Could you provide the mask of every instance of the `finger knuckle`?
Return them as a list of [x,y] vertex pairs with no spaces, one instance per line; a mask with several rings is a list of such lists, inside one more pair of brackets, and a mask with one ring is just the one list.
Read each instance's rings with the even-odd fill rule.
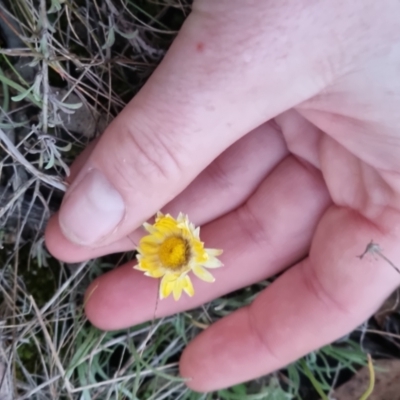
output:
[[125,128],[121,133],[119,143],[122,155],[118,154],[115,158],[115,170],[122,185],[132,189],[132,185],[137,185],[138,180],[152,184],[161,184],[175,179],[181,174],[183,167],[180,157],[181,150],[171,134],[164,137],[153,128],[145,129],[143,126],[140,128],[130,126]]
[[255,244],[259,246],[265,246],[265,244],[270,242],[270,233],[260,217],[258,212],[252,206],[249,202],[247,202],[240,207],[236,211],[238,222],[241,227],[244,239],[245,237],[249,243]]
[[274,349],[274,347],[272,344],[272,340],[269,336],[269,332],[262,328],[259,323],[259,319],[254,312],[255,308],[250,305],[247,309],[248,323],[249,329],[253,337],[257,340],[260,345],[258,348],[262,349],[268,358],[273,358],[278,361],[280,358]]
[[306,289],[318,302],[323,304],[325,308],[332,312],[336,312],[347,317],[351,317],[357,313],[357,306],[346,302],[342,300],[324,284],[320,278],[319,273],[310,261],[304,265],[304,272],[302,275],[303,279],[303,283]]
[[235,187],[234,183],[231,178],[232,174],[225,168],[221,158],[214,159],[214,161],[206,171],[207,174],[212,181],[216,183],[216,186],[220,188],[220,190],[229,190]]

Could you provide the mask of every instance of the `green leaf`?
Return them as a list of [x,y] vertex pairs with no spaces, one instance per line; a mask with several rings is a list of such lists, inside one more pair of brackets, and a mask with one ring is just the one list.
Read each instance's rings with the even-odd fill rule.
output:
[[102,47],[102,49],[107,49],[113,46],[113,45],[115,41],[115,32],[114,27],[110,27],[107,38],[106,42]]
[[45,169],[47,170],[53,167],[55,163],[55,158],[53,152],[51,152],[50,157],[48,162],[44,168]]
[[36,75],[35,80],[32,87],[32,91],[34,98],[38,101],[42,100],[41,99],[41,88],[43,75],[40,73]]
[[72,143],[68,143],[68,144],[62,147],[56,146],[59,151],[64,152],[69,152],[72,148]]
[[125,33],[114,27],[115,32],[116,32],[121,36],[126,39],[133,39],[137,37],[139,32],[136,30],[132,32]]
[[[0,81],[11,87],[16,90],[22,94],[24,94],[23,98],[27,98],[28,99],[34,104],[39,107],[42,107],[42,103],[37,101],[32,95],[30,92],[32,88],[27,89],[19,84],[11,80],[5,76],[1,74],[0,75]],[[19,95],[12,97],[13,102],[14,101],[19,101],[18,99],[20,95]],[[15,97],[18,100],[14,100]]]
[[11,98],[14,102],[18,102],[28,97],[31,93],[33,89],[33,86],[25,90],[21,93],[15,96],[12,96]]
[[57,12],[61,10],[62,6],[61,4],[64,3],[64,0],[51,0],[51,6],[49,10],[46,12],[49,14]]
[[4,123],[0,123],[0,129],[12,129],[14,128],[26,126],[26,123],[27,125],[29,121],[24,121],[22,122],[18,122]]
[[63,103],[59,102],[59,105],[65,108],[73,110],[76,110],[82,107],[83,103]]

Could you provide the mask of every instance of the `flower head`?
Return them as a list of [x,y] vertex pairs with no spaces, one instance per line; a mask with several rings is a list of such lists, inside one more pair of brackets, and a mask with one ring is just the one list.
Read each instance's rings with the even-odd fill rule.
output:
[[214,277],[204,268],[216,268],[223,265],[216,257],[222,254],[222,250],[204,248],[204,243],[199,240],[200,227],[196,228],[182,212],[176,220],[169,214],[165,215],[159,212],[153,225],[145,223],[144,227],[149,234],[141,239],[139,243],[137,259],[138,263],[134,268],[144,272],[147,277],[162,278],[159,295],[162,300],[172,293],[175,300],[179,299],[184,290],[189,296],[193,296],[194,292],[191,280],[188,274],[192,271],[197,277],[207,282],[214,282]]

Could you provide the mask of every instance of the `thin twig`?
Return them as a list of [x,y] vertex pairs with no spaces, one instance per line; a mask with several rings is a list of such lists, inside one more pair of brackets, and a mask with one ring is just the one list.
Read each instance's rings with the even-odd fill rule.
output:
[[[57,291],[47,303],[40,309],[40,313],[43,314],[50,308],[66,289],[75,279],[82,271],[86,266],[87,266],[88,262],[82,262],[81,264],[73,274],[64,282],[62,286],[59,287]],[[30,322],[26,327],[24,331],[19,335],[23,336],[33,327],[34,323]]]
[[[119,377],[84,386],[79,387],[72,389],[72,393],[80,392],[86,390],[100,387],[106,385],[134,378],[139,375],[141,377],[155,374],[153,370],[145,370],[147,371],[142,371],[139,373],[134,373],[121,377]],[[173,362],[175,363],[168,364],[156,369],[156,371],[161,371],[178,366],[178,362]]]
[[66,389],[68,393],[68,397],[73,400],[71,393],[72,389],[71,384],[67,378],[66,379],[66,374],[63,366],[59,358],[56,350],[53,343],[50,335],[45,324],[40,311],[36,304],[35,300],[34,300],[33,296],[29,296],[32,305],[35,311],[40,326],[45,337],[46,342],[50,349],[54,359],[54,361],[58,368],[62,377],[63,377]]
[[377,330],[371,329],[366,329],[365,332],[367,333],[378,334],[384,336],[391,337],[396,339],[400,339],[400,334],[396,334],[394,333]]
[[45,382],[44,382],[33,389],[27,393],[17,399],[20,400],[31,399],[34,394],[39,392],[44,388],[52,384],[62,377],[59,373],[58,375],[54,376]]
[[364,252],[359,256],[358,256],[361,260],[367,253],[376,254],[382,258],[384,260],[393,268],[400,274],[400,269],[391,261],[384,255],[383,255],[381,247],[378,244],[371,241],[367,246]]
[[65,192],[67,189],[68,185],[66,182],[62,182],[59,178],[47,175],[43,173],[37,169],[29,162],[25,158],[20,152],[16,146],[15,146],[2,129],[0,129],[0,139],[3,143],[2,147],[8,154],[21,164],[33,175],[38,179],[51,186]]
[[371,355],[367,353],[368,361],[368,368],[370,377],[368,387],[366,391],[364,392],[360,398],[360,400],[366,400],[370,397],[373,392],[375,384],[375,372],[373,364]]
[[44,133],[47,134],[48,126],[48,104],[49,96],[50,88],[49,90],[48,69],[48,60],[49,56],[48,43],[48,36],[49,22],[47,18],[46,7],[46,0],[40,0],[40,11],[42,26],[43,26],[42,33],[42,44],[44,43],[45,48],[43,49],[44,55],[42,62],[42,75],[43,97],[42,120],[43,126],[42,128]]
[[4,207],[0,208],[0,218],[10,209],[18,198],[25,193],[25,191],[38,179],[35,177],[33,177],[18,188],[13,194],[12,198],[7,201],[7,203]]

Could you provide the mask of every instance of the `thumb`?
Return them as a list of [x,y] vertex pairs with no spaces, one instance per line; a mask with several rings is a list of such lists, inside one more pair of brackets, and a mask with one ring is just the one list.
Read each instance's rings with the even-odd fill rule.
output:
[[131,232],[184,189],[207,165],[236,140],[269,119],[315,94],[325,86],[322,68],[319,73],[315,67],[325,55],[319,50],[328,48],[320,44],[324,37],[321,26],[313,26],[314,31],[320,29],[319,35],[308,32],[308,23],[301,24],[301,19],[308,18],[301,9],[277,5],[271,9],[270,3],[245,6],[238,0],[235,8],[231,0],[215,2],[205,0],[197,3],[163,61],[143,88],[106,130],[68,190],[58,216],[61,229],[69,240],[82,245],[95,246],[113,242]]

